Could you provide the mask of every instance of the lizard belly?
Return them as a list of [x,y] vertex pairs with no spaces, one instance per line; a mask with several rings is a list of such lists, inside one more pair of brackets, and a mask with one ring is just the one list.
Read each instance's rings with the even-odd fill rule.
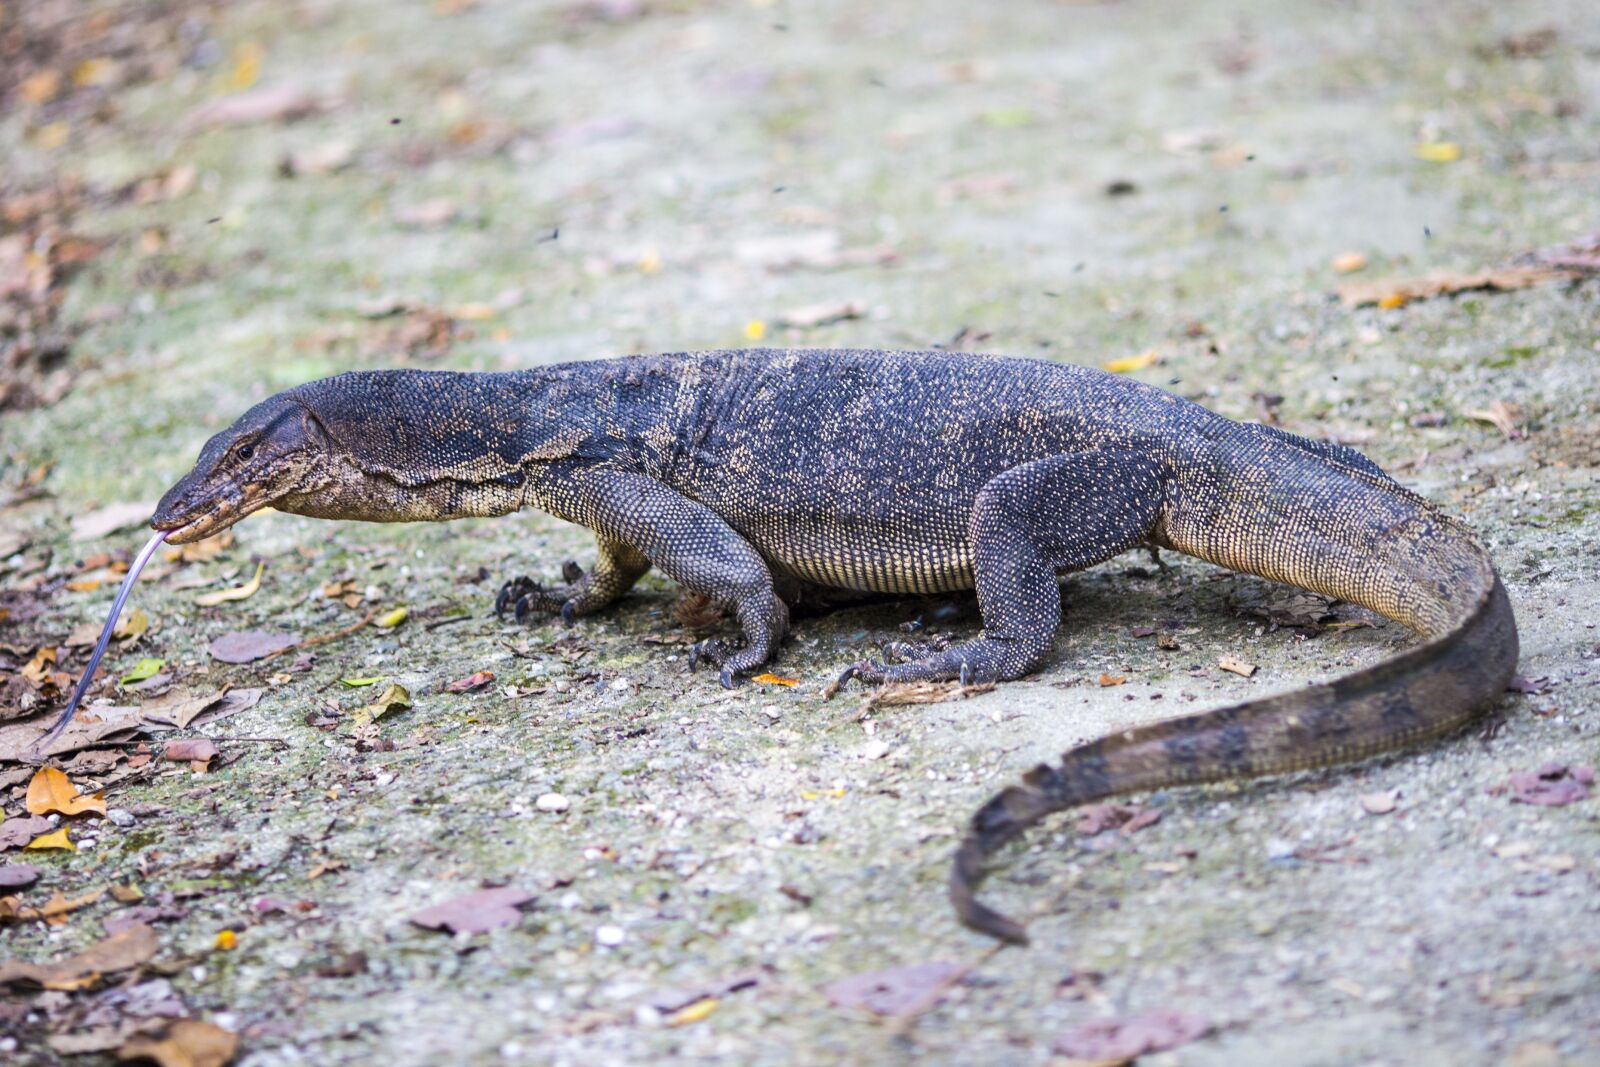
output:
[[833,540],[827,550],[807,550],[800,546],[757,546],[774,570],[817,585],[866,592],[920,594],[934,594],[974,588],[974,574],[970,552],[965,545],[908,544],[876,545]]

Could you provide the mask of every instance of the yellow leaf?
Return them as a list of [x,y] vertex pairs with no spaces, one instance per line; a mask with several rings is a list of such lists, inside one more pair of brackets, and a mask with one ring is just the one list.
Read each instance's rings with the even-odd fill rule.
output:
[[380,616],[374,620],[374,624],[380,628],[388,629],[399,626],[408,616],[408,609],[402,605]]
[[1414,153],[1417,158],[1424,161],[1434,163],[1451,163],[1459,160],[1462,156],[1462,148],[1458,143],[1450,142],[1422,142],[1415,145]]
[[64,815],[73,816],[92,811],[101,815],[106,814],[106,805],[102,794],[84,795],[72,784],[65,773],[53,767],[43,767],[37,771],[30,782],[26,797],[26,807],[31,814],[42,815],[57,812]]
[[264,569],[264,563],[258,563],[257,569],[252,579],[244,585],[224,590],[217,590],[202,594],[195,598],[195,604],[202,606],[216,606],[222,603],[247,599],[259,590]]
[[770,673],[763,673],[753,677],[752,681],[759,683],[772,684],[787,687],[795,687],[799,685],[799,680]]
[[237,945],[237,935],[232,929],[223,929],[216,934],[215,941],[215,946],[218,950],[227,951],[233,950]]
[[752,341],[758,341],[764,338],[767,332],[767,325],[763,320],[753,319],[746,323],[743,331],[746,338]]
[[1401,308],[1405,306],[1407,302],[1406,296],[1402,293],[1391,293],[1380,298],[1376,305],[1381,309],[1388,310]]
[[677,1011],[666,1017],[665,1024],[669,1026],[683,1026],[704,1020],[716,1010],[720,1002],[717,997],[705,997]]
[[143,635],[149,629],[150,619],[144,610],[140,608],[135,608],[130,615],[120,620],[115,628],[114,635],[119,640],[133,640]]
[[63,826],[55,831],[39,836],[25,846],[25,850],[57,850],[76,851],[76,847],[70,840],[68,834],[68,827]]
[[228,75],[228,88],[236,92],[251,88],[259,78],[262,56],[261,47],[253,42],[248,42],[239,46],[234,53],[234,64]]
[[1150,349],[1135,355],[1110,361],[1103,364],[1105,370],[1115,373],[1126,373],[1147,367],[1159,361],[1161,357],[1156,349]]

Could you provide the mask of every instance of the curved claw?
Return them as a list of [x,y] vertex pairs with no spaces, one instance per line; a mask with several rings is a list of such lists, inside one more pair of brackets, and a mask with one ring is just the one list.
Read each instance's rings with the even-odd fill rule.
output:
[[731,690],[735,688],[737,684],[731,667],[724,666],[719,673],[719,683],[723,688]]
[[562,568],[563,580],[570,585],[575,584],[583,578],[584,572],[581,566],[576,561],[568,559],[564,562]]
[[960,663],[959,677],[959,684],[964,688],[971,686],[974,681],[974,675],[968,663],[964,660]]
[[497,618],[502,616],[506,607],[510,603],[512,586],[508,581],[500,590],[494,602],[494,614]]
[[565,625],[572,626],[576,618],[577,603],[575,599],[568,599],[562,605],[559,613],[562,620]]
[[695,670],[702,659],[710,659],[715,654],[711,651],[715,639],[708,639],[695,643],[688,651],[687,664],[690,671]]
[[853,664],[841,673],[830,688],[835,691],[839,690],[849,681],[853,678],[860,676],[862,672],[862,664]]

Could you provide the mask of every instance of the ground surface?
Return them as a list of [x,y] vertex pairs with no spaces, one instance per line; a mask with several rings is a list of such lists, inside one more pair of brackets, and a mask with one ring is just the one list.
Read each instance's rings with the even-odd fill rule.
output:
[[[169,566],[134,592],[153,627],[111,657],[113,678],[153,656],[178,692],[264,687],[254,708],[201,729],[223,752],[207,774],[170,761],[72,770],[83,786],[106,781],[126,824],[77,820],[78,851],[25,853],[44,873],[25,903],[127,883],[187,914],[161,923],[156,960],[189,1013],[243,1034],[242,1063],[646,1062],[671,1053],[707,1062],[1047,1063],[1057,1037],[1092,1021],[1176,1008],[1213,1024],[1213,1035],[1145,1060],[1165,1064],[1600,1064],[1600,799],[1540,808],[1487,792],[1520,770],[1600,760],[1596,449],[1600,442],[1596,280],[1351,309],[1330,296],[1340,282],[1492,268],[1600,229],[1600,13],[1592,3],[1011,3],[378,3],[149,6],[143,33],[95,68],[119,23],[65,28],[72,49],[27,53],[61,85],[0,83],[7,203],[41,189],[74,202],[14,210],[11,232],[54,233],[59,308],[31,305],[71,351],[9,370],[35,394],[3,414],[6,668],[13,677],[42,645],[74,679],[85,657],[68,632],[103,617],[112,593],[94,553],[130,553],[139,532],[69,541],[69,520],[110,504],[153,501],[232,416],[276,389],[343,369],[407,364],[485,370],[601,355],[746,343],[964,347],[1096,364],[1152,351],[1161,359],[1130,372],[1231,414],[1353,444],[1484,531],[1519,611],[1528,694],[1507,696],[1499,729],[1353,770],[1141,799],[1156,825],[1084,837],[1064,818],[1006,854],[991,893],[1033,922],[1034,948],[993,955],[951,918],[941,890],[954,831],[982,800],[1033,763],[1118,725],[1326,679],[1404,646],[1398,627],[1281,627],[1251,610],[1303,612],[1268,585],[1181,560],[1166,574],[1131,556],[1073,579],[1057,657],[1036,677],[963,702],[859,712],[860,694],[823,703],[822,683],[924,609],[913,603],[802,621],[775,667],[801,686],[748,685],[731,695],[685,669],[673,589],[653,576],[618,610],[574,628],[519,628],[485,617],[500,579],[590,554],[583,533],[537,515],[444,527],[333,525],[271,514],[249,520],[219,556]],[[831,1005],[819,987],[847,975],[938,960],[977,966],[910,1028]],[[0,1017],[7,1062],[50,1063],[107,994],[16,989]],[[407,916],[487,880],[535,895],[520,924],[473,937],[417,929]],[[233,667],[207,656],[215,636],[253,628],[321,635],[400,605],[411,617],[294,655]],[[53,960],[96,941],[122,906],[107,896],[50,927],[32,920],[0,929],[4,957]],[[299,119],[195,113],[263,87],[305,94]],[[357,729],[360,676],[404,684],[415,705]],[[266,576],[251,598],[199,608],[196,593],[243,583],[258,560]],[[860,316],[814,327],[780,325],[786,313],[852,304]],[[663,1025],[695,992],[748,974],[751,984]],[[10,677],[8,716],[39,707],[35,685]],[[4,811],[20,819],[25,772],[12,772]],[[487,669],[494,683],[459,695],[441,686]],[[1360,798],[1396,790],[1393,812],[1369,815]],[[1260,665],[1248,680],[1215,667],[1227,655]],[[1344,278],[1330,264],[1353,251],[1368,264]],[[154,698],[106,684],[119,706]]]

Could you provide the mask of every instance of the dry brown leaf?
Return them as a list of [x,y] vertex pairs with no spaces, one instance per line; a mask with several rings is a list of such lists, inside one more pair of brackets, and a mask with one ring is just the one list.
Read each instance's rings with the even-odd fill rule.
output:
[[996,689],[994,683],[986,683],[964,686],[957,682],[913,682],[886,684],[874,690],[863,704],[863,711],[868,711],[878,707],[927,704],[963,699]]
[[238,1055],[239,1035],[211,1023],[194,1019],[177,1019],[164,1024],[157,1030],[134,1034],[116,1051],[120,1060],[149,1059],[164,1067],[222,1067]]
[[1252,676],[1258,669],[1258,665],[1230,656],[1224,656],[1218,660],[1218,668],[1247,678]]
[[477,671],[463,678],[449,682],[444,688],[447,693],[461,693],[483,688],[494,680],[495,674],[491,671]]
[[478,933],[516,924],[521,918],[520,906],[535,898],[533,894],[517,888],[502,887],[482,890],[455,897],[412,914],[408,920],[414,924],[429,929],[444,930],[454,933]]
[[42,816],[30,816],[26,817],[12,817],[0,822],[0,850],[4,850],[24,847],[37,837],[50,829],[50,821]]
[[184,126],[190,129],[251,124],[296,119],[314,114],[328,106],[312,94],[290,86],[261,88],[227,97],[204,105],[191,112],[184,122]]
[[220,754],[215,742],[206,738],[193,738],[168,742],[163,749],[163,758],[176,762],[189,761],[192,769],[202,772],[209,769],[209,763]]
[[147,502],[135,502],[110,505],[82,515],[74,519],[71,526],[71,539],[76,542],[99,539],[121,530],[143,524],[148,521],[155,509],[155,504]]
[[34,815],[46,815],[53,812],[68,816],[74,816],[89,812],[105,816],[106,806],[103,793],[88,795],[81,794],[65,773],[53,767],[41,767],[34,775],[27,790],[26,801],[27,810]]
[[1575,275],[1569,271],[1532,267],[1515,267],[1475,272],[1442,271],[1415,278],[1353,281],[1342,284],[1336,290],[1343,304],[1348,307],[1375,305],[1386,307],[1400,307],[1409,302],[1474,290],[1506,291],[1524,288],[1547,282],[1571,279]]
[[1492,424],[1509,440],[1519,440],[1523,435],[1518,425],[1519,409],[1500,400],[1495,400],[1484,409],[1468,411],[1464,413],[1467,418]]
[[1126,683],[1129,679],[1125,676],[1106,673],[1101,673],[1098,679],[1099,686],[1104,687],[1109,687],[1118,686]]
[[953,962],[936,961],[852,976],[836,980],[821,987],[822,994],[835,1006],[860,1010],[882,1016],[899,1015],[923,1005],[931,998],[936,997],[963,972],[963,968]]
[[[94,704],[82,707],[68,727],[43,750],[42,755],[57,756],[127,738],[142,725],[139,707]],[[32,761],[34,747],[54,726],[54,718],[42,717],[0,726],[0,762]]]
[[300,635],[292,633],[275,633],[258,630],[225,633],[209,643],[208,652],[213,658],[225,663],[242,664],[261,659],[300,644]]
[[103,975],[124,971],[144,963],[153,957],[159,946],[159,940],[153,928],[147,925],[137,924],[112,934],[84,951],[54,963],[38,964],[15,961],[0,962],[0,984],[30,984],[52,989],[74,990],[92,986]]

